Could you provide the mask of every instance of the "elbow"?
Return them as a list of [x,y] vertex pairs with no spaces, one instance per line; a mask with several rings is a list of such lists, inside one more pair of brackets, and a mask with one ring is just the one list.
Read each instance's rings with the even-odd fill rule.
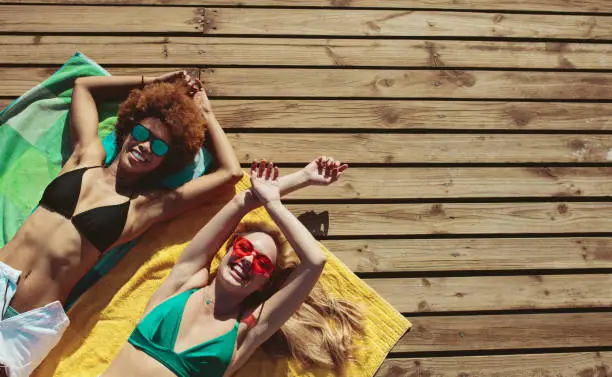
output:
[[80,77],[75,80],[74,85],[73,91],[72,95],[74,96],[76,92],[82,92],[86,86],[84,83],[83,79],[85,79],[82,77]]
[[89,80],[89,77],[79,77],[75,80],[74,84],[75,88],[78,87],[86,87]]
[[323,269],[327,262],[327,258],[323,252],[322,252],[315,258],[313,258],[312,263],[316,266],[322,269]]
[[233,183],[235,183],[241,180],[244,174],[240,166],[238,166],[228,170],[228,179]]
[[242,169],[237,159],[233,158],[228,167],[228,171],[230,175],[235,181],[239,181],[243,176],[244,174]]

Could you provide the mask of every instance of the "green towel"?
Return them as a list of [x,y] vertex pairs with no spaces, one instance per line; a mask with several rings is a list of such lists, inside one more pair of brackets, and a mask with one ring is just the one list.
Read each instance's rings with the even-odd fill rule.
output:
[[[15,234],[31,212],[35,209],[46,186],[56,176],[71,153],[69,118],[72,90],[76,78],[84,76],[107,76],[111,74],[79,51],[72,57],[54,74],[16,100],[0,113],[0,247],[4,246]],[[133,241],[106,252],[91,271],[76,285],[67,301],[66,308],[70,307],[82,293],[107,273],[137,241]],[[114,142],[114,128],[118,103],[104,103],[98,109],[100,121],[98,131],[107,153],[106,164],[113,160],[116,154]],[[212,155],[202,148],[193,163],[176,173],[162,180],[160,184],[173,188],[205,173],[212,166]]]

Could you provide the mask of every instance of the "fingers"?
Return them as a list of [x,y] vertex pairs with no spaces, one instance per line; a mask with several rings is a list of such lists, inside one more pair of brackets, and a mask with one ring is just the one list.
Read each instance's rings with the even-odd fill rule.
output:
[[265,167],[265,161],[257,162],[259,161],[253,160],[251,164],[251,176],[255,178],[260,178]]
[[194,79],[196,87],[200,90],[204,89],[203,88],[203,85],[199,78],[196,78]]
[[180,75],[189,88],[189,95],[194,96],[197,92],[201,91],[203,86],[201,82],[198,77],[193,77],[186,71],[181,71]]
[[[332,171],[337,168],[335,160],[331,157],[328,157],[325,164],[325,178],[331,178],[332,176]],[[337,176],[337,171],[336,174]]]
[[325,167],[325,156],[320,156],[317,160],[317,166],[318,174],[320,175],[322,174]]
[[273,170],[274,166],[272,162],[269,162],[265,170],[265,179],[268,180],[269,180],[272,175]]
[[339,172],[337,167],[336,167],[331,170],[331,180],[333,181],[337,180]]
[[332,182],[338,179],[348,167],[348,164],[335,160],[333,157],[325,156],[320,156],[315,160],[317,164],[318,174],[327,181]]
[[279,174],[279,170],[277,166],[275,166],[273,162],[268,162],[265,160],[258,162],[254,160],[251,164],[251,177],[256,178],[268,180],[274,180],[274,181],[278,180]]

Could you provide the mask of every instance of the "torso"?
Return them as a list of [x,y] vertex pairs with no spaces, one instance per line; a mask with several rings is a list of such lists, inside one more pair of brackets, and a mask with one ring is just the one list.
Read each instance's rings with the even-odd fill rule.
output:
[[[174,351],[178,353],[232,332],[240,313],[230,313],[221,317],[215,317],[212,306],[205,305],[202,290],[192,294],[186,303],[177,338]],[[161,363],[128,342],[124,346],[105,372],[101,377],[121,377],[127,375],[135,377],[147,377],[153,375],[161,377],[177,377],[174,373]],[[246,332],[247,324],[239,323],[238,332],[233,354],[236,354],[236,345]]]
[[[52,210],[41,205],[29,217],[11,240],[0,252],[0,261],[22,272],[17,291],[10,305],[20,312],[30,310],[58,300],[64,302],[72,288],[94,265],[102,253],[78,231],[71,220]],[[74,214],[78,214],[93,208],[125,203],[129,198],[116,192],[113,185],[105,184],[102,178],[102,168],[93,168],[84,172],[80,193]],[[134,220],[137,216],[137,200],[132,200],[129,204],[129,210],[125,225],[120,237],[109,249],[118,244],[125,242],[134,236]]]

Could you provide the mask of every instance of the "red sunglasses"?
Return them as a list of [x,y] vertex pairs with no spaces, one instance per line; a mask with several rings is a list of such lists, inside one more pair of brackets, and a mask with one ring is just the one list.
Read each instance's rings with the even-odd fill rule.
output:
[[243,258],[255,254],[252,263],[252,269],[255,274],[263,275],[269,278],[274,271],[275,267],[270,258],[256,250],[248,239],[241,236],[236,236],[233,243],[233,250],[232,254],[236,259],[238,263]]

